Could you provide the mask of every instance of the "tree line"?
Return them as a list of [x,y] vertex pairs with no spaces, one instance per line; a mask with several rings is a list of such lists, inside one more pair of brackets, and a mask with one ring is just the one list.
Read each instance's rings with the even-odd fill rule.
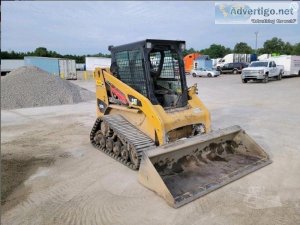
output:
[[[258,55],[263,54],[270,54],[274,53],[282,55],[282,54],[293,55],[300,55],[300,42],[293,45],[288,42],[285,42],[279,38],[275,37],[271,39],[264,42],[263,47],[256,50],[251,48],[248,44],[244,42],[240,42],[235,45],[233,49],[231,49],[219,44],[213,44],[208,48],[200,50],[196,50],[193,48],[186,49],[183,53],[184,56],[188,54],[197,52],[203,55],[208,55],[212,58],[223,58],[226,54],[235,53],[247,53],[245,54],[257,53]],[[110,54],[106,54],[100,53],[92,55],[70,55],[72,54],[62,55],[55,51],[51,51],[44,47],[38,47],[32,52],[20,52],[10,51],[12,52],[5,51],[1,51],[1,59],[22,59],[26,56],[37,56],[48,57],[63,58],[74,59],[78,63],[85,63],[85,57],[110,57]]]
[[188,54],[197,52],[203,55],[209,55],[211,59],[212,58],[221,58],[225,56],[226,54],[235,53],[241,53],[250,54],[255,53],[259,55],[264,54],[271,54],[273,53],[281,55],[300,55],[300,42],[293,45],[288,42],[284,42],[282,39],[275,37],[271,39],[266,41],[265,41],[262,48],[258,48],[256,52],[256,50],[251,48],[248,44],[244,42],[240,42],[235,45],[233,49],[227,48],[225,46],[217,44],[213,44],[208,48],[200,50],[196,50],[193,48],[188,49],[183,52],[184,56]]
[[47,57],[62,58],[73,59],[77,62],[75,63],[85,63],[85,57],[105,57],[109,58],[111,56],[108,54],[104,54],[100,53],[92,55],[88,54],[89,55],[73,55],[69,54],[63,55],[60,54],[55,51],[47,50],[47,48],[43,47],[39,47],[34,50],[36,51],[28,52],[20,52],[10,51],[12,52],[5,51],[1,51],[1,59],[23,59],[25,55],[26,56],[34,56]]

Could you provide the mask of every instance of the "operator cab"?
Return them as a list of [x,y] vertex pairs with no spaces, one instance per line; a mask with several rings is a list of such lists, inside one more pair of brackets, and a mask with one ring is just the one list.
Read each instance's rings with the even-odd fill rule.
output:
[[184,72],[184,65],[182,57],[182,50],[184,50],[185,42],[182,41],[156,40],[151,39],[115,47],[109,46],[112,56],[112,61],[111,72],[119,79],[146,97],[155,105],[160,104],[163,108],[167,109],[183,107],[187,105],[187,89],[186,80]]

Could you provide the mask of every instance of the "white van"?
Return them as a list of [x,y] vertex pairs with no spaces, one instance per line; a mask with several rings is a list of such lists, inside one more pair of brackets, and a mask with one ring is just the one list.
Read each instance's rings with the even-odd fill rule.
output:
[[242,62],[246,63],[250,63],[257,60],[257,55],[255,54],[239,54],[231,53],[226,55],[218,61],[215,67],[219,70],[222,67],[226,64],[229,63]]

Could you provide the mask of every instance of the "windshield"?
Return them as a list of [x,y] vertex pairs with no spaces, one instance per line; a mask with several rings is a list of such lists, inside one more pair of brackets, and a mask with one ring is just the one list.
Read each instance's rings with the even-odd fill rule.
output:
[[268,67],[268,62],[252,62],[249,67]]

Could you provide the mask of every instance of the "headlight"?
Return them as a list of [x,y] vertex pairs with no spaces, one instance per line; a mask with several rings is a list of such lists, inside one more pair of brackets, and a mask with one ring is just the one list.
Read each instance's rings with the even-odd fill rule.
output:
[[264,74],[264,70],[259,70],[259,74]]

